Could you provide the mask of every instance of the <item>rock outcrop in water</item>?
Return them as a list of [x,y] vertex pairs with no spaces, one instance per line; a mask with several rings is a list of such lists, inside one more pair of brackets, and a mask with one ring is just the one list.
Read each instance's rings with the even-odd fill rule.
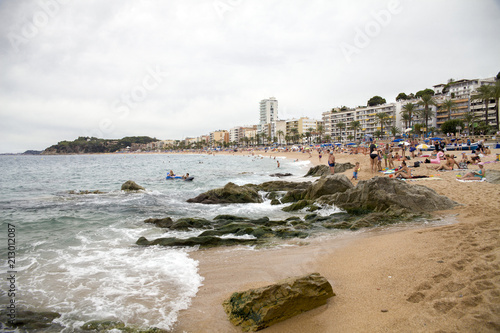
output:
[[129,180],[122,184],[121,189],[123,191],[133,191],[146,190],[141,186],[140,186],[133,181],[131,180]]
[[318,273],[313,273],[309,275],[297,277],[293,277],[280,281],[275,284],[260,288],[234,293],[227,299],[223,303],[224,310],[228,315],[229,320],[236,326],[240,326],[243,331],[256,331],[270,326],[304,312],[326,304],[327,300],[335,295],[329,282]]
[[235,184],[230,182],[222,188],[214,189],[201,194],[194,198],[188,200],[186,201],[192,203],[213,204],[238,203],[261,203],[262,199],[257,190],[249,186],[239,186]]
[[324,204],[331,204],[336,206],[349,212],[368,212],[395,211],[403,209],[412,212],[427,212],[450,209],[459,204],[444,196],[437,194],[433,189],[420,185],[411,185],[403,181],[395,179],[382,177],[374,177],[372,179],[361,181],[354,187],[345,191],[322,197],[317,201]]
[[[42,312],[30,311],[26,310],[16,309],[14,324],[12,326],[8,324],[12,318],[10,317],[8,312],[2,309],[0,312],[0,323],[4,324],[8,327],[20,328],[29,332],[34,332],[38,330],[57,332],[61,331],[63,327],[59,324],[52,322],[61,316],[59,313],[46,311]],[[11,330],[5,330],[6,332]],[[5,326],[2,328],[6,328]]]
[[173,246],[197,246],[206,247],[241,245],[253,245],[262,244],[267,240],[273,238],[303,238],[308,237],[309,233],[296,229],[288,220],[280,221],[272,221],[266,217],[254,220],[246,218],[229,215],[219,215],[212,221],[201,219],[184,218],[174,221],[169,217],[161,219],[150,219],[143,221],[170,230],[182,230],[186,231],[200,229],[205,231],[201,232],[198,236],[185,239],[173,237],[161,238],[155,239],[150,241],[144,237],[138,239],[136,244],[146,246],[152,245]]

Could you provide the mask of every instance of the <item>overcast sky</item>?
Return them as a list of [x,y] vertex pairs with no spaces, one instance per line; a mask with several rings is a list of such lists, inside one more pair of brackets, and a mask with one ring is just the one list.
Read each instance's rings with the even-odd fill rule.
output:
[[453,79],[492,77],[500,71],[500,1],[488,0],[339,1],[327,0],[84,0],[0,0],[0,153],[24,151],[28,149],[42,150],[62,140],[73,140],[80,136],[111,138],[146,135],[160,139],[179,139],[207,134],[211,131],[259,123],[259,100],[273,96],[279,100],[278,116],[282,119],[304,116],[320,119],[323,112],[335,107],[364,105],[375,94],[392,103],[399,92],[411,93]]

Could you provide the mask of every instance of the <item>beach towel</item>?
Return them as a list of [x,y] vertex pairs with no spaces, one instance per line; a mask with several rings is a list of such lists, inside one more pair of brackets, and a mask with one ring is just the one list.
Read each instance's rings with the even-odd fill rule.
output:
[[432,180],[442,180],[442,178],[436,177],[420,178],[419,176],[419,178],[403,179],[400,180],[409,181],[416,181],[425,180],[423,181]]
[[467,180],[457,179],[459,178],[455,179],[460,182],[482,182],[487,180],[484,178],[476,180]]

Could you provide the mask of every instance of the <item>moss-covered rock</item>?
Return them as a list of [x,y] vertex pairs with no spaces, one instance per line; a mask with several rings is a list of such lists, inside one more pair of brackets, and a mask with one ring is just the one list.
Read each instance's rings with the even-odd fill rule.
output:
[[[12,326],[16,328],[20,328],[25,330],[29,332],[44,329],[49,329],[49,328],[53,331],[62,331],[62,326],[53,322],[57,318],[61,316],[59,313],[47,311],[43,311],[39,312],[35,311],[16,309],[16,315],[15,320]],[[0,322],[2,323],[9,324],[11,319],[8,312],[3,309],[0,312]]]
[[185,239],[180,239],[175,237],[165,238],[160,238],[150,241],[144,237],[140,237],[135,244],[146,246],[154,245],[169,246],[188,246],[190,247],[200,245],[198,246],[206,248],[210,247],[223,246],[246,245],[250,245],[258,243],[256,239],[245,239],[227,238],[223,238],[212,236],[201,236],[197,237],[192,237]]
[[258,191],[250,186],[239,186],[233,183],[227,183],[223,188],[213,189],[201,194],[194,198],[189,199],[186,201],[192,203],[213,204],[238,203],[261,203],[262,199]]
[[260,288],[234,293],[227,299],[223,303],[224,310],[228,315],[230,322],[237,326],[240,326],[243,331],[256,331],[272,325],[304,312],[326,304],[327,300],[335,295],[329,282],[318,273],[314,273],[304,276],[294,277],[279,281],[275,284]]

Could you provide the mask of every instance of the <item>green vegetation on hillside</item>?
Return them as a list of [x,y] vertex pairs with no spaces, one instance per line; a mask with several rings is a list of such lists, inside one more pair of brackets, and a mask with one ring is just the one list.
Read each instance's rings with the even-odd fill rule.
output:
[[73,141],[60,141],[59,143],[48,148],[43,152],[46,154],[74,154],[97,153],[110,153],[125,149],[132,146],[134,144],[145,144],[156,141],[157,139],[146,136],[139,136],[137,137],[125,137],[119,140],[107,139],[101,139],[93,137],[79,137]]

